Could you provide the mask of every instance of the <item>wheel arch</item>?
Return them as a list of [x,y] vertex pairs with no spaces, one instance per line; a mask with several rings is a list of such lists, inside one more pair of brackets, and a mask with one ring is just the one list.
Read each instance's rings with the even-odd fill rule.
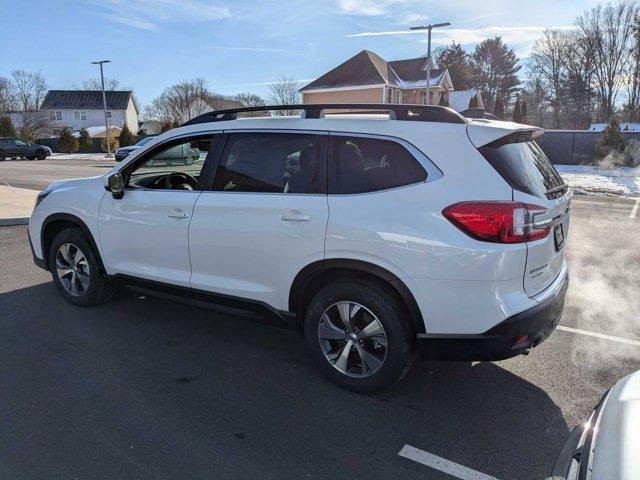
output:
[[425,333],[424,321],[418,305],[412,293],[403,281],[391,272],[382,267],[365,261],[349,259],[328,259],[314,262],[303,268],[296,276],[290,288],[289,301],[289,311],[298,314],[304,312],[313,295],[329,281],[337,278],[366,276],[388,284],[399,297],[409,313],[413,327],[417,333]]
[[89,242],[95,253],[101,269],[105,271],[99,249],[91,231],[84,221],[75,215],[67,213],[55,213],[46,217],[42,224],[41,231],[41,243],[43,259],[47,270],[49,270],[49,252],[52,243],[56,235],[67,228],[78,228],[85,234]]

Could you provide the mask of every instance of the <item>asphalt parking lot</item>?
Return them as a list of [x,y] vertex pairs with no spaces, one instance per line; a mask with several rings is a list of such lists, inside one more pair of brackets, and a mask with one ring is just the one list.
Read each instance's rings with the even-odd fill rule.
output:
[[[423,464],[441,460],[461,479],[543,479],[549,472],[568,431],[586,418],[603,393],[621,377],[640,368],[640,218],[631,199],[574,197],[571,230],[566,247],[572,275],[561,326],[548,340],[528,355],[496,363],[416,363],[406,378],[390,392],[366,396],[342,390],[325,380],[307,360],[299,333],[266,326],[245,316],[197,308],[123,291],[112,302],[90,310],[71,306],[58,295],[48,274],[33,265],[24,226],[0,227],[0,473],[2,478],[388,478],[456,479]],[[40,189],[55,179],[99,174],[115,163],[106,160],[78,161],[57,159],[38,162],[4,162],[0,167],[0,178],[16,187]]]

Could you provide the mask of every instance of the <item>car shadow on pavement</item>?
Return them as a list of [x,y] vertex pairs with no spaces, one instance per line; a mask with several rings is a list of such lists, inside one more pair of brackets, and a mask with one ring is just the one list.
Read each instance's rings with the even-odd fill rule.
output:
[[293,478],[445,478],[424,466],[397,456],[405,443],[502,479],[545,478],[568,431],[560,410],[542,389],[503,368],[509,363],[416,363],[406,378],[391,391],[368,395],[355,394],[332,385],[307,361],[300,333],[262,325],[242,317],[125,292],[119,293],[113,301],[95,308],[77,308],[65,302],[50,282],[0,294],[0,376],[6,381],[0,396],[8,420],[0,431],[0,462],[14,478],[80,476],[96,478],[185,477],[239,478]]

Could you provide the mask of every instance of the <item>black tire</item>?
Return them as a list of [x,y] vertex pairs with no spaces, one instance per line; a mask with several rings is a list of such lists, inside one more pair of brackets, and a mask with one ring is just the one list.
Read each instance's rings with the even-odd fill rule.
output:
[[45,151],[46,150],[40,149],[36,151],[35,159],[36,157],[38,160],[42,160],[46,159],[47,155]]
[[27,159],[29,160],[33,160],[37,157],[33,156],[28,156]]
[[[62,231],[55,237],[51,245],[49,256],[49,266],[53,279],[55,285],[64,298],[71,303],[78,306],[91,306],[98,305],[107,301],[112,298],[115,292],[114,288],[105,277],[97,257],[97,253],[94,251],[85,235],[81,230],[75,228],[71,228]],[[84,257],[88,266],[88,282],[86,288],[82,288],[82,291],[75,295],[68,291],[58,273],[57,262],[57,257],[60,247],[66,244],[70,244],[78,249]]]
[[[405,320],[404,310],[396,298],[384,284],[367,280],[348,279],[336,281],[322,288],[312,299],[305,314],[304,327],[306,349],[316,365],[330,380],[343,387],[357,392],[368,393],[393,386],[407,373],[414,359],[411,337],[412,329]],[[339,370],[325,355],[318,333],[322,315],[339,302],[354,302],[363,307],[357,315],[364,315],[370,318],[372,313],[382,325],[386,339],[386,353],[381,365],[375,372],[365,376],[352,376]],[[362,358],[355,345],[347,355],[349,360],[357,355],[354,369],[358,366],[358,358]],[[325,347],[334,341],[321,341]],[[365,368],[360,361],[361,374],[365,373]],[[340,348],[341,343],[336,343],[336,353]],[[374,344],[376,349],[384,348]],[[337,340],[334,342],[344,342],[346,340]],[[354,324],[354,330],[357,334],[357,329]]]
[[2,150],[0,150],[0,161],[4,161],[6,157],[6,153]]

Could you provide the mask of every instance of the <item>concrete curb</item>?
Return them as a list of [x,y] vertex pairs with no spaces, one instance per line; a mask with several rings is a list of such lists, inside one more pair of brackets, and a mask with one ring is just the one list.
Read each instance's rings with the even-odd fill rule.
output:
[[27,225],[29,221],[29,217],[20,217],[16,218],[6,218],[0,219],[0,227],[5,226]]

